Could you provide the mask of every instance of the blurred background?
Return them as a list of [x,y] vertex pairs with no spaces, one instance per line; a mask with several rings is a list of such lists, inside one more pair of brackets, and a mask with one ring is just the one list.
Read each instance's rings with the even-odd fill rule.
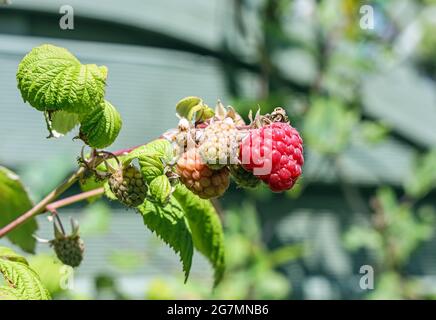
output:
[[[87,248],[84,262],[74,275],[74,289],[64,291],[59,287],[60,267],[47,245],[39,244],[36,256],[29,259],[56,298],[170,299],[209,298],[226,299],[436,299],[436,240],[434,232],[436,202],[436,1],[427,0],[371,1],[345,0],[208,0],[142,0],[104,1],[12,0],[12,5],[0,5],[0,164],[18,172],[36,202],[74,170],[81,145],[71,134],[59,139],[45,139],[47,133],[42,114],[24,104],[16,87],[15,75],[18,63],[32,47],[45,43],[66,47],[84,63],[105,64],[109,69],[107,96],[123,116],[123,129],[111,150],[142,144],[177,124],[174,105],[185,96],[198,95],[213,106],[218,98],[244,115],[259,108],[265,113],[280,105],[286,109],[293,125],[301,132],[305,143],[305,164],[302,178],[294,189],[284,194],[272,194],[268,189],[238,190],[234,185],[219,202],[223,212],[227,250],[227,276],[219,287],[212,292],[212,272],[206,260],[196,253],[190,279],[186,285],[177,256],[144,227],[140,216],[104,200],[72,206],[59,211],[62,217],[74,216],[79,219]],[[58,11],[66,3],[74,9],[74,30],[62,30],[58,24],[63,14]],[[374,288],[368,290],[360,286],[362,266],[371,266],[374,271]],[[51,239],[51,224],[41,215],[38,236]],[[80,192],[78,185],[69,193]],[[11,246],[4,239],[0,244]]]

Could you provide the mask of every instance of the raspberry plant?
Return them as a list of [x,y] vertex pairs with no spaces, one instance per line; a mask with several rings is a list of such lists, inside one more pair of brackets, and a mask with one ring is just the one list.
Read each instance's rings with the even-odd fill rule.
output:
[[46,300],[50,299],[50,295],[46,288],[43,286],[39,277],[34,270],[30,268],[26,259],[8,248],[0,247],[0,272],[3,276],[7,284],[7,285],[0,286],[0,300]]
[[[288,190],[295,184],[302,171],[303,155],[302,141],[296,129],[291,126],[283,109],[278,107],[272,114],[262,115],[258,112],[254,118],[249,114],[250,123],[246,124],[241,116],[231,107],[225,107],[219,102],[214,110],[197,97],[185,97],[175,106],[179,121],[177,128],[168,130],[160,138],[138,147],[111,152],[103,150],[114,142],[121,129],[122,123],[121,117],[115,106],[105,99],[105,88],[108,71],[107,67],[90,64],[84,65],[68,50],[51,45],[42,45],[32,50],[21,61],[17,74],[18,87],[24,100],[37,110],[43,113],[50,137],[59,137],[80,126],[77,136],[91,150],[87,154],[82,150],[77,171],[38,204],[32,204],[17,176],[5,168],[0,168],[0,197],[1,219],[0,237],[6,236],[25,251],[34,252],[37,226],[34,216],[49,211],[54,227],[53,240],[38,240],[48,242],[62,263],[78,268],[85,254],[85,246],[80,237],[78,222],[72,220],[72,234],[66,234],[58,211],[61,207],[89,198],[103,195],[139,212],[146,226],[173,249],[180,257],[186,281],[189,275],[195,248],[209,260],[214,269],[214,286],[218,285],[224,275],[224,237],[220,219],[211,200],[224,194],[233,178],[239,187],[254,188],[264,181],[273,192]],[[0,298],[50,298],[41,286],[35,273],[28,268],[25,259],[6,249],[0,252],[0,270],[9,285],[0,289]],[[77,181],[82,187],[83,193],[55,201],[60,196]],[[11,278],[11,274],[30,278],[23,287],[18,278]]]

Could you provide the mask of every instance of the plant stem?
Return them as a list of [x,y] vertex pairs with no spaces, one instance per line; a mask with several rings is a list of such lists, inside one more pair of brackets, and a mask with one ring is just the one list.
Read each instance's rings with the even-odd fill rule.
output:
[[0,238],[4,237],[6,234],[22,224],[32,217],[45,211],[46,211],[46,206],[52,202],[56,199],[70,187],[82,176],[86,169],[84,167],[80,167],[76,172],[50,193],[34,207],[4,227],[0,229]]
[[46,206],[46,210],[50,212],[51,213],[53,217],[58,223],[59,227],[61,230],[63,235],[67,234],[66,233],[61,220],[58,213],[57,209],[66,206],[86,199],[91,197],[99,195],[104,193],[104,189],[105,188],[101,187],[96,189],[85,192],[65,198],[61,200],[51,203]]
[[[100,188],[87,192],[83,193],[52,203],[55,200],[75,183],[84,174],[87,169],[84,167],[80,167],[76,172],[50,193],[34,207],[20,216],[9,224],[0,229],[0,238],[4,237],[8,233],[36,215],[46,211],[51,202],[51,208],[54,209],[85,199],[92,196],[94,191],[96,195],[103,193],[105,191]],[[118,156],[128,153],[139,146],[118,150],[112,153],[113,155]]]
[[105,188],[101,187],[92,190],[75,195],[65,198],[55,202],[51,203],[46,206],[46,210],[51,212],[55,211],[59,208],[84,200],[91,197],[100,195],[104,193],[104,189]]

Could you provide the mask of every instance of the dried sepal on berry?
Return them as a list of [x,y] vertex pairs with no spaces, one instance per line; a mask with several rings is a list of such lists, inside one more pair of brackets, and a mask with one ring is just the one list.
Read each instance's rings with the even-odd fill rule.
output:
[[187,149],[194,148],[199,140],[199,132],[195,129],[194,125],[185,118],[180,118],[177,129],[171,132],[167,132],[164,136],[173,144],[174,156],[177,157],[181,156]]
[[225,118],[229,118],[232,119],[236,126],[241,126],[245,125],[245,121],[243,119],[235,110],[232,106],[229,106],[225,107],[219,99],[215,108],[215,119],[224,120]]
[[52,246],[58,258],[63,264],[68,265],[72,267],[78,267],[81,263],[83,259],[85,247],[83,240],[79,237],[79,226],[77,220],[71,219],[72,232],[70,235],[66,235],[58,219],[54,219],[54,230],[55,238],[49,241],[50,246]]
[[232,106],[228,106],[227,109],[227,117],[232,118],[236,126],[245,126],[246,124],[244,120],[241,116],[241,115],[236,112]]

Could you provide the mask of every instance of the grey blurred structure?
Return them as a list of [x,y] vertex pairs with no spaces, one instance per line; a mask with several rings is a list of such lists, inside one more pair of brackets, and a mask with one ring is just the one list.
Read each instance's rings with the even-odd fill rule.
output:
[[[58,140],[45,140],[46,131],[41,114],[24,104],[16,87],[15,74],[19,61],[33,47],[47,42],[67,48],[85,62],[106,65],[109,69],[107,96],[122,114],[124,126],[118,139],[111,150],[141,144],[159,135],[177,122],[174,110],[175,103],[184,96],[197,95],[212,105],[218,98],[226,102],[232,93],[226,77],[226,68],[236,68],[244,96],[251,97],[259,90],[259,84],[253,44],[240,40],[234,31],[236,27],[232,14],[233,7],[230,1],[208,0],[152,0],[98,1],[72,0],[67,3],[74,8],[75,30],[63,30],[59,28],[59,8],[66,3],[56,0],[15,0],[10,6],[0,6],[0,164],[20,170],[30,162],[43,164],[62,155],[65,170],[73,168],[81,145],[71,134]],[[426,147],[436,145],[436,113],[432,107],[436,100],[436,93],[428,82],[419,86],[420,92],[411,93],[407,90],[415,75],[406,68],[375,75],[366,81],[363,90],[366,115],[384,120],[398,132],[398,138],[376,146],[360,145],[347,151],[341,160],[341,171],[311,154],[306,154],[305,178],[318,183],[318,187],[308,190],[302,198],[291,203],[282,203],[270,209],[271,225],[265,226],[267,234],[273,232],[276,239],[283,242],[311,240],[316,253],[306,259],[304,267],[294,263],[286,271],[302,297],[313,286],[321,287],[314,297],[338,298],[338,289],[354,295],[358,284],[346,282],[350,275],[357,274],[361,260],[352,261],[345,252],[337,235],[343,223],[350,223],[350,208],[339,195],[342,187],[335,182],[338,174],[366,188],[368,196],[383,181],[397,186],[408,173],[414,153],[411,146]],[[122,247],[115,233],[124,233],[128,243],[137,242],[139,250],[148,250],[147,244],[154,235],[141,233],[143,227],[139,217],[114,209],[114,222],[119,228],[109,237],[88,241],[88,259],[78,274],[85,280],[97,272],[111,248]],[[182,274],[176,258],[167,260],[169,250],[162,245],[156,255],[140,270],[136,270],[126,283],[135,283],[139,279],[146,281],[157,274],[176,269]],[[210,271],[204,267],[208,263],[201,258],[194,261],[193,277],[209,283]],[[416,264],[416,272],[436,268],[436,259],[430,258]],[[303,274],[313,275],[306,283],[299,283]],[[331,281],[327,282],[318,274],[328,274]],[[282,212],[291,211],[295,214],[283,218]],[[253,25],[252,34],[256,36],[257,25]],[[403,108],[401,112],[387,108]],[[141,288],[136,288],[134,294],[139,294]],[[48,224],[41,219],[41,225]]]

